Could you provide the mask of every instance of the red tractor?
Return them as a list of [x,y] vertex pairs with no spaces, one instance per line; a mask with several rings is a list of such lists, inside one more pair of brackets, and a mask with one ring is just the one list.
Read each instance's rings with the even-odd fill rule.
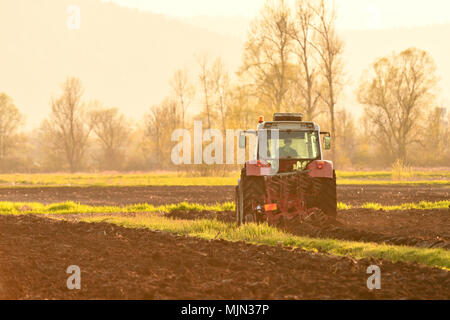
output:
[[[272,121],[263,121],[261,116],[256,130],[247,130],[242,132],[239,138],[239,148],[246,148],[246,136],[252,135],[256,140],[253,160],[247,161],[242,171],[236,190],[236,220],[238,225],[249,222],[267,222],[271,225],[282,226],[294,221],[301,222],[308,221],[318,224],[335,221],[337,209],[336,188],[336,178],[332,161],[323,160],[322,149],[330,149],[331,143],[330,132],[321,132],[317,123],[302,121],[301,113],[275,113]],[[323,147],[320,138],[323,134]]]

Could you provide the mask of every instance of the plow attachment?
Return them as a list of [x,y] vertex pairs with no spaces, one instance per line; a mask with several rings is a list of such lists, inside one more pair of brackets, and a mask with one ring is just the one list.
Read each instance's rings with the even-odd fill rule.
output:
[[308,206],[308,199],[315,198],[319,195],[320,187],[315,179],[309,176],[307,171],[297,171],[295,172],[283,173],[271,176],[255,177],[247,177],[240,182],[236,192],[237,203],[236,210],[236,215],[238,224],[246,222],[266,222],[270,225],[281,227],[305,222],[315,224],[322,224],[327,222],[328,217],[320,208]]

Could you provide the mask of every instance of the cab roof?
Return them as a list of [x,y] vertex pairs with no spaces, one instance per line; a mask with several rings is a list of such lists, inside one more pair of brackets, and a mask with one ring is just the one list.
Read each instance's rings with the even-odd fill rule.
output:
[[320,131],[319,127],[316,123],[312,122],[296,121],[266,121],[268,122],[263,122],[259,124],[258,125],[258,129],[268,129],[289,130],[299,130],[316,131]]
[[301,113],[274,113],[273,116],[273,121],[302,121],[303,117],[303,114]]

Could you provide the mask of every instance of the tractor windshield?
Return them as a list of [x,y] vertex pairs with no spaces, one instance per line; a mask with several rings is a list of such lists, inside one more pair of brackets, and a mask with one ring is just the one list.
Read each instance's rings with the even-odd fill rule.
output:
[[274,150],[278,149],[279,157],[281,159],[316,159],[319,155],[319,140],[317,132],[313,131],[278,131],[278,138],[276,134],[271,134],[271,130],[266,130],[267,134],[260,135],[260,145],[266,140],[265,136],[267,136],[267,159],[271,159],[275,158],[274,152]]

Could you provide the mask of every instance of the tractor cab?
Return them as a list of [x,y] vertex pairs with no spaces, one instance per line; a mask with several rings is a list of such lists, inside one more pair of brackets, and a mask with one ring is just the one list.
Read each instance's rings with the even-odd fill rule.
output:
[[[265,121],[260,116],[256,131],[250,130],[244,131],[240,139],[240,146],[245,148],[245,135],[254,134],[256,137],[256,145],[253,151],[253,158],[258,162],[271,168],[270,174],[274,174],[299,170],[305,170],[308,165],[314,161],[323,159],[323,154],[320,136],[324,134],[323,143],[323,150],[330,149],[331,143],[330,133],[326,132],[321,132],[317,123],[302,121],[303,117],[302,113],[274,113],[272,121]],[[268,173],[268,170],[264,170]]]
[[[266,121],[260,116],[256,130],[247,130],[242,132],[239,138],[239,148],[246,148],[246,135],[253,135],[255,144],[253,159],[246,162],[236,188],[236,220],[238,225],[248,222],[267,222],[271,225],[278,225],[293,222],[313,221],[320,224],[335,219],[337,209],[336,192],[336,178],[332,161],[323,160],[322,150],[330,149],[331,143],[330,133],[321,131],[316,123],[303,121],[301,113],[275,113],[272,121]],[[322,148],[320,136],[324,135]]]

